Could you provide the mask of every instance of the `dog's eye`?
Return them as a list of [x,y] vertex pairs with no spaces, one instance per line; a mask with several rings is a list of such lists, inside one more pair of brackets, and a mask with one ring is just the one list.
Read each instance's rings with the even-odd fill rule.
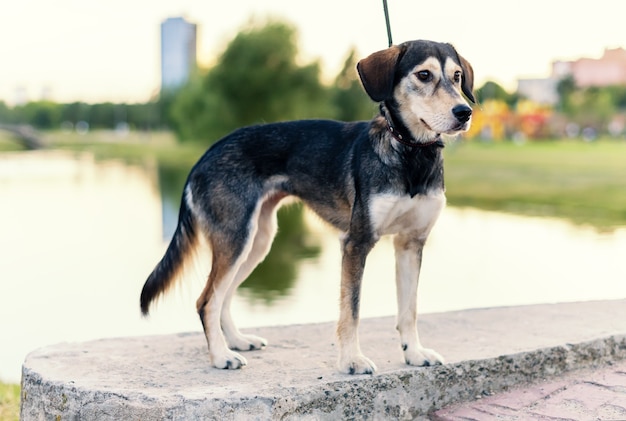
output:
[[454,76],[454,82],[457,83],[461,81],[461,77],[462,75],[461,71],[455,71]]
[[423,82],[427,82],[427,81],[431,80],[432,76],[431,72],[426,70],[424,70],[416,72],[416,75],[419,80]]

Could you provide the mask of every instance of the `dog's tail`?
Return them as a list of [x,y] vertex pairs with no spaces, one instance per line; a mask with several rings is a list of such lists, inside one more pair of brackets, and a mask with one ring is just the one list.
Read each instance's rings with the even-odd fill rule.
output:
[[164,293],[175,283],[174,281],[181,276],[186,261],[192,254],[197,245],[198,239],[196,222],[192,212],[187,203],[187,196],[183,195],[179,213],[178,224],[172,239],[163,257],[154,269],[147,279],[143,287],[140,298],[140,305],[143,316],[148,314],[151,302]]

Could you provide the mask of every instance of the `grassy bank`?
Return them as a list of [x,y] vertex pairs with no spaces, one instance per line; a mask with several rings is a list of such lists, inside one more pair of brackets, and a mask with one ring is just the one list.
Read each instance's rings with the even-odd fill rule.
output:
[[566,218],[577,223],[593,225],[603,230],[626,224],[626,142],[600,141],[594,143],[553,141],[529,143],[518,145],[511,143],[486,144],[477,142],[452,144],[446,150],[446,180],[449,203],[453,206],[469,206],[485,209],[543,216],[552,216]]
[[20,385],[6,384],[0,382],[0,421],[15,421],[19,419],[20,390]]
[[205,150],[206,146],[199,143],[187,143],[181,144],[177,142],[173,134],[169,132],[152,132],[148,133],[132,132],[123,137],[109,131],[96,131],[85,135],[81,135],[74,133],[52,132],[46,134],[46,140],[51,148],[74,151],[88,151],[94,153],[98,159],[106,159],[111,158],[122,159],[128,162],[135,163],[144,161],[150,158],[156,158],[162,165],[181,166],[191,166]]

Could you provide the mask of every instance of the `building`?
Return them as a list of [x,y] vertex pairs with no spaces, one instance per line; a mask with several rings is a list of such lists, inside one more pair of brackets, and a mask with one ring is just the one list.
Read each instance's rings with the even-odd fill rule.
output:
[[557,61],[553,63],[553,77],[562,77],[571,74],[578,87],[621,85],[626,84],[626,51],[622,48],[616,48],[614,49],[605,49],[604,54],[599,59],[583,58],[573,61]]
[[197,44],[196,40],[197,32],[197,28],[196,24],[188,22],[182,17],[174,17],[167,19],[161,23],[161,90],[174,89],[184,84],[196,67],[197,62],[196,58]]
[[523,79],[518,79],[517,93],[521,96],[539,104],[550,105],[554,105],[559,101],[559,96],[557,91],[558,79],[553,77],[549,78]]
[[598,59],[586,58],[581,58],[574,61],[556,61],[552,63],[552,72],[550,78],[540,79],[519,79],[517,92],[522,96],[540,104],[553,105],[557,103],[559,98],[557,90],[558,82],[571,74],[577,86],[582,88],[594,86],[596,87],[626,84],[626,50],[621,48],[605,49],[603,56]]

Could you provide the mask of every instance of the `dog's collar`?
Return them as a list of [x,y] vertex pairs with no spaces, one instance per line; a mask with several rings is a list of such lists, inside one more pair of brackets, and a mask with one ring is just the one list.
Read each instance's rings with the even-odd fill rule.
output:
[[434,140],[427,142],[420,142],[416,141],[405,126],[400,122],[395,122],[385,102],[380,102],[380,111],[386,122],[388,131],[389,131],[394,139],[403,145],[412,148],[430,146],[437,143],[441,143],[441,135],[438,133]]

